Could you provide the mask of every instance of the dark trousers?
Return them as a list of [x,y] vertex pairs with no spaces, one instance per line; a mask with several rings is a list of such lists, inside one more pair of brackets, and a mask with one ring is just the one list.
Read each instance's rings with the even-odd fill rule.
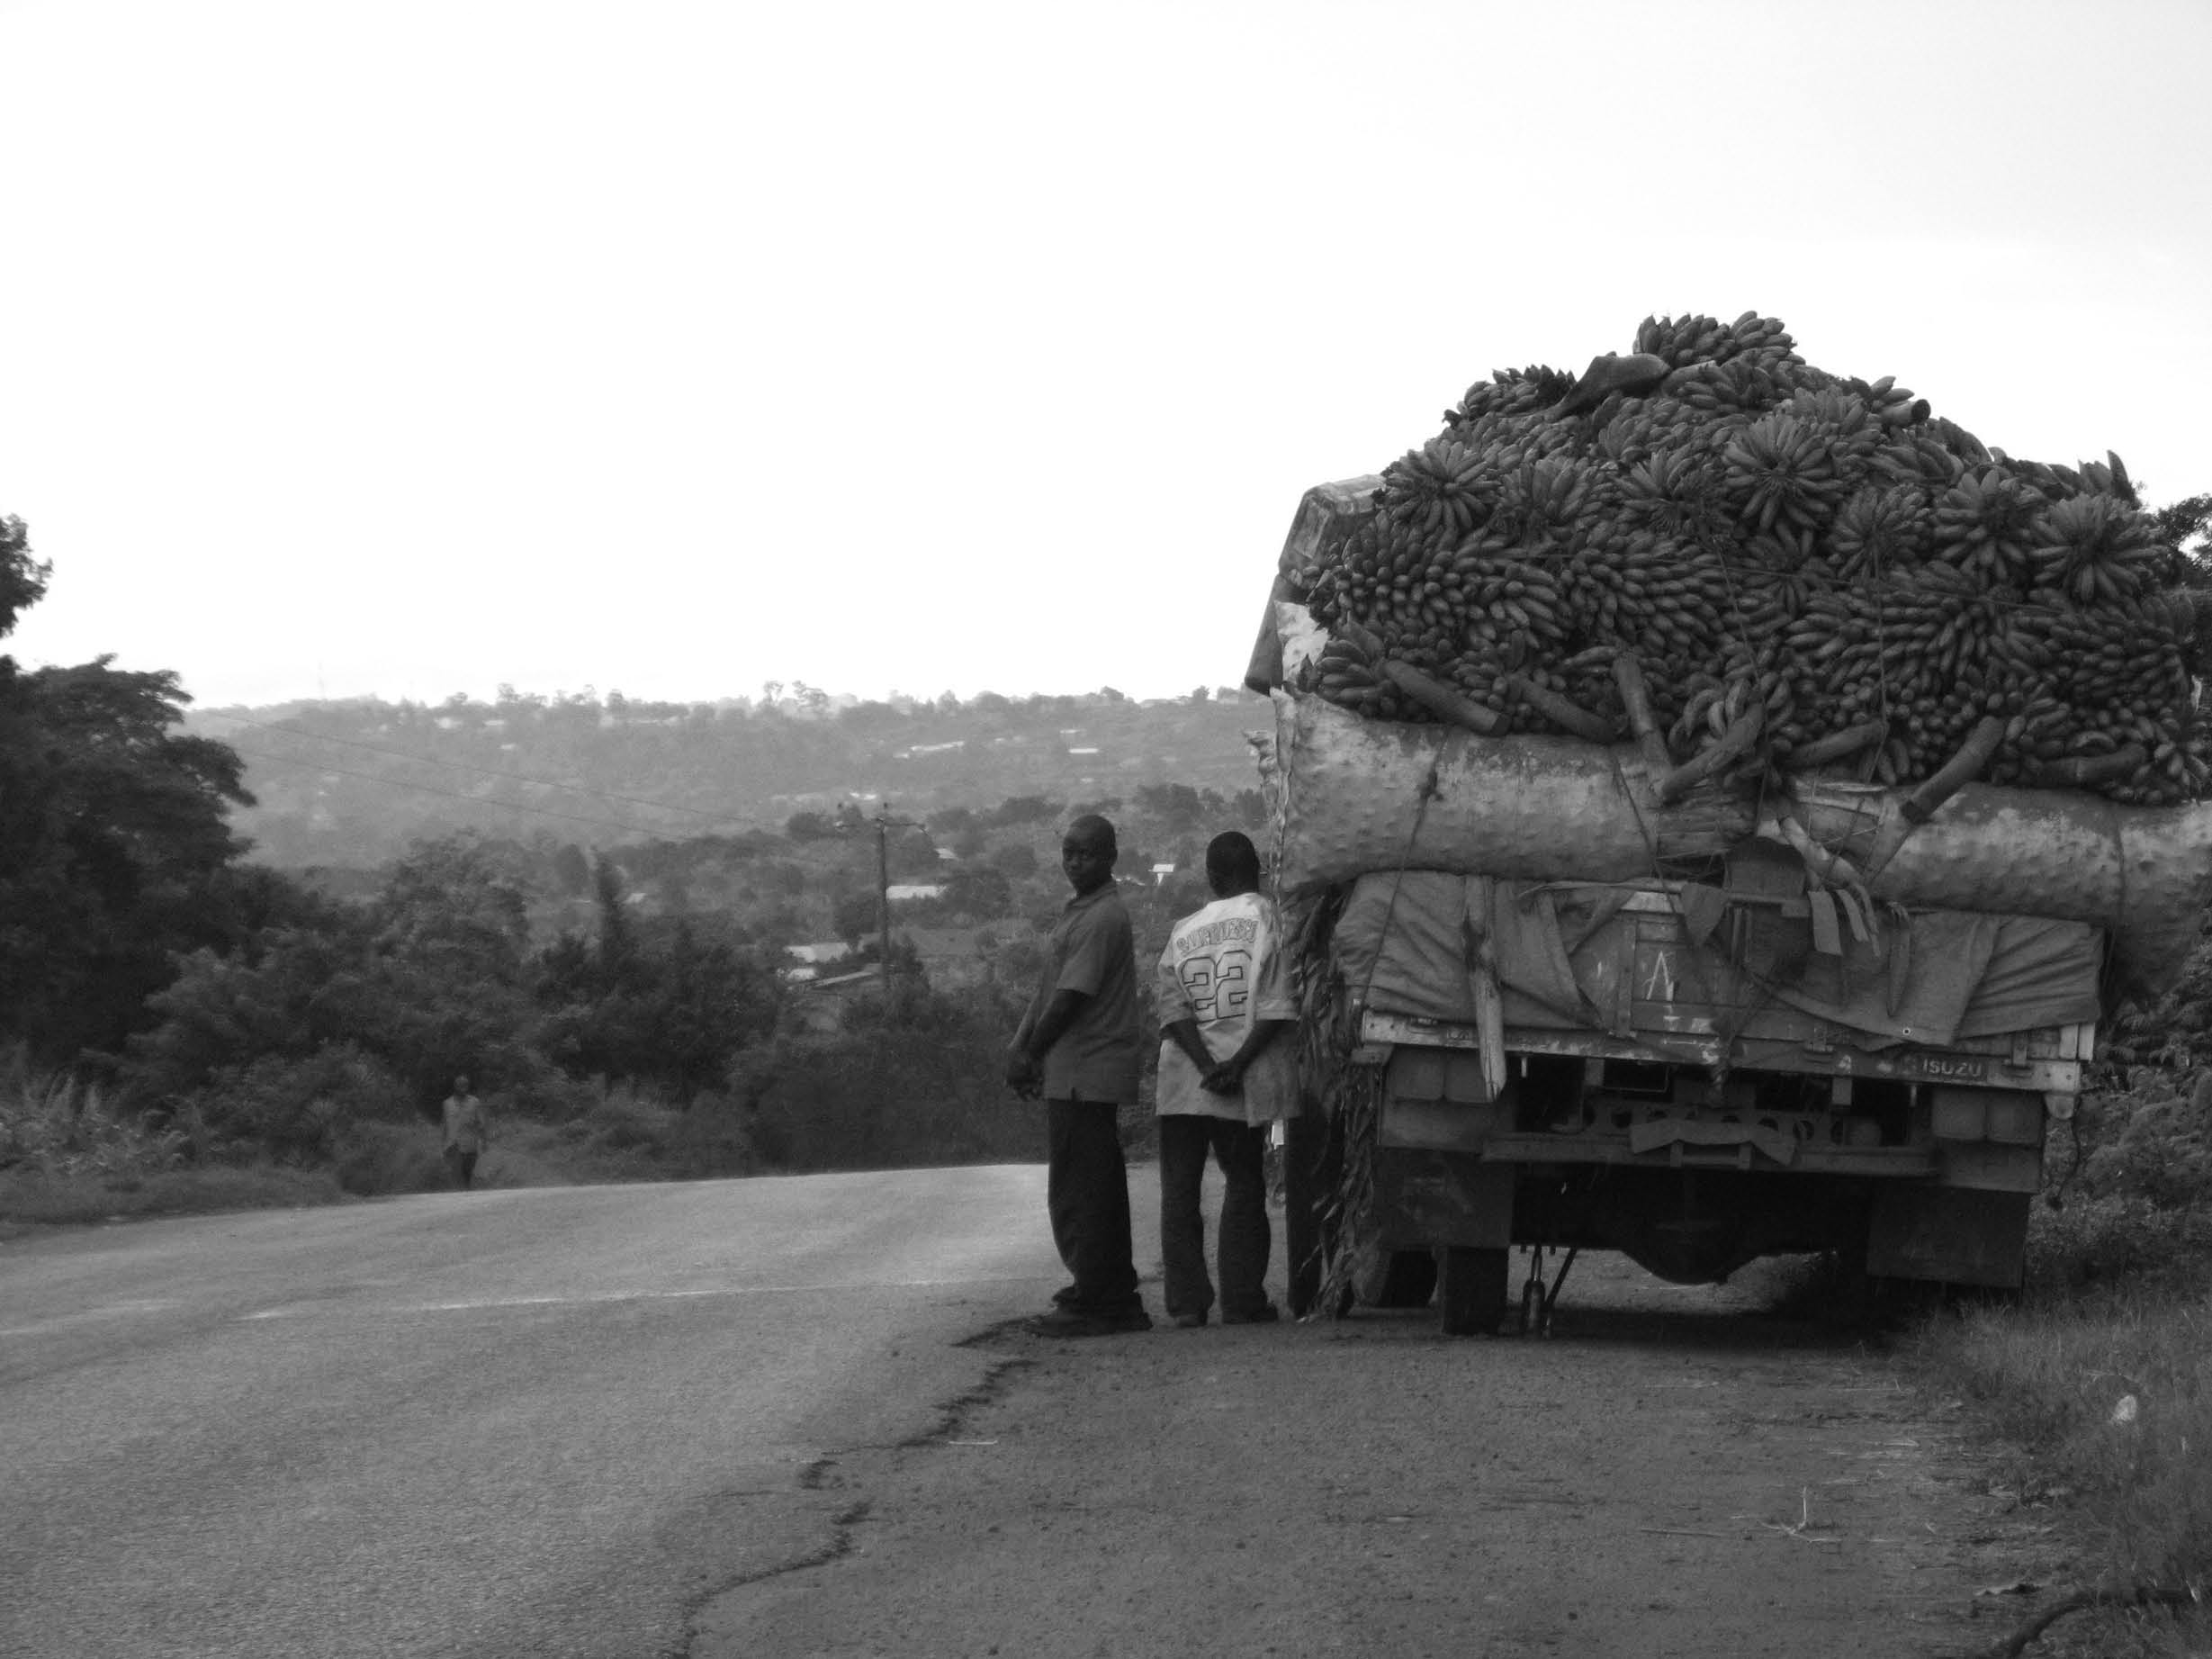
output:
[[1161,1232],[1167,1312],[1171,1317],[1207,1314],[1214,1303],[1214,1287],[1207,1274],[1201,1203],[1202,1179],[1209,1150],[1223,1171],[1227,1186],[1217,1240],[1222,1311],[1227,1319],[1250,1319],[1267,1305],[1264,1281],[1272,1242],[1263,1165],[1267,1128],[1201,1114],[1173,1114],[1160,1117]]
[[456,1147],[447,1147],[444,1154],[457,1186],[465,1190],[472,1186],[473,1172],[479,1156],[475,1150],[463,1150]]
[[1073,1293],[1063,1304],[1078,1313],[1114,1315],[1142,1308],[1133,1256],[1126,1165],[1119,1135],[1117,1106],[1110,1103],[1052,1100],[1047,1102],[1048,1134],[1048,1210],[1055,1243],[1074,1280]]

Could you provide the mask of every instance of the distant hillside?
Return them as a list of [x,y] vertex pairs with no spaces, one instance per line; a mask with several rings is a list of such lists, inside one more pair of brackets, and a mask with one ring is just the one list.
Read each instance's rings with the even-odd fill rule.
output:
[[884,799],[908,815],[1036,795],[1061,804],[1127,798],[1138,785],[1176,782],[1232,797],[1257,783],[1245,733],[1271,724],[1266,700],[1229,687],[1143,703],[1108,690],[1083,697],[979,697],[965,703],[840,701],[802,686],[797,696],[701,705],[644,703],[620,698],[503,696],[497,703],[390,704],[370,699],[192,711],[188,728],[237,748],[259,805],[235,815],[260,860],[282,866],[375,867],[414,839],[467,827],[525,842],[542,837],[600,847],[759,828],[780,831],[794,813],[855,800],[868,811]]

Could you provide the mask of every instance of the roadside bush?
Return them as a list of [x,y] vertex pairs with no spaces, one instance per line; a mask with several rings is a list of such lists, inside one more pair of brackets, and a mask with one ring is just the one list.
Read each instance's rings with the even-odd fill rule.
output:
[[377,1120],[401,1121],[413,1114],[407,1087],[389,1067],[354,1043],[338,1041],[305,1056],[267,1055],[242,1066],[220,1068],[208,1084],[185,1096],[181,1110],[206,1139],[202,1152],[215,1157],[264,1154],[281,1163],[326,1163],[335,1157],[349,1128]]
[[[705,1092],[681,1105],[628,1082],[602,1082],[577,1086],[574,1107],[551,1131],[535,1131],[528,1137],[540,1157],[554,1165],[569,1178],[590,1181],[719,1178],[751,1174],[761,1168],[743,1114],[728,1095]],[[495,1118],[494,1153],[504,1145]],[[518,1145],[525,1137],[516,1136],[504,1144]]]
[[137,1115],[117,1108],[97,1086],[85,1083],[66,1073],[32,1068],[23,1050],[18,1046],[0,1059],[0,1168],[45,1176],[121,1177],[139,1177],[176,1167],[185,1158],[189,1137],[175,1126],[149,1123]]
[[266,1164],[227,1165],[200,1160],[199,1150],[210,1138],[192,1113],[154,1120],[119,1105],[110,1093],[63,1073],[31,1068],[20,1049],[0,1057],[0,1221],[47,1224],[81,1224],[126,1215],[176,1214],[330,1202],[339,1195],[328,1175],[269,1168]]
[[2037,1206],[2030,1226],[2028,1273],[2030,1283],[2062,1285],[2137,1276],[2193,1278],[2212,1256],[2212,1205],[2201,1203],[2212,1186],[2212,1076],[2136,1067],[2127,1088],[2083,1096],[2072,1123],[2053,1124],[2046,1152],[2047,1204]]
[[2212,1074],[2138,1073],[2136,1086],[2117,1097],[2099,1114],[2103,1132],[2084,1169],[2085,1183],[2094,1191],[2136,1195],[2161,1209],[2190,1209],[2212,1186],[2212,1145],[2208,1142],[2208,1121],[2212,1118]]
[[344,1192],[357,1196],[378,1196],[445,1190],[453,1179],[442,1155],[439,1134],[427,1124],[371,1121],[351,1123],[336,1144],[333,1175]]

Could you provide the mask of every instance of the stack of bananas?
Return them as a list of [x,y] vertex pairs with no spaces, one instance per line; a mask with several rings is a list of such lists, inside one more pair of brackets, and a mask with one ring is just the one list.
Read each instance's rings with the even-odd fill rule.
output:
[[1384,470],[1373,512],[1290,581],[1332,637],[1302,687],[1373,719],[1434,718],[1386,674],[1378,656],[1423,671],[1519,732],[1559,730],[1541,706],[1552,692],[1600,717],[1622,713],[1612,663],[1623,646],[1635,652],[1677,762],[1716,742],[1751,708],[1764,711],[1759,740],[1733,769],[1756,772],[1832,734],[1880,727],[1854,763],[1883,784],[1913,784],[1943,766],[1980,721],[2001,717],[2006,736],[1984,777],[1999,784],[2082,784],[2123,802],[2165,803],[2204,797],[2212,780],[2212,744],[2191,726],[2196,612],[2168,588],[2180,556],[2159,544],[2118,457],[2074,468],[2014,460],[1941,418],[1893,380],[1846,380],[1807,365],[1780,322],[1749,313],[1728,325],[1706,317],[1646,320],[1636,338],[1642,391],[1596,394],[1604,358],[1582,379],[1542,366],[1497,372],[1445,414],[1443,432]]

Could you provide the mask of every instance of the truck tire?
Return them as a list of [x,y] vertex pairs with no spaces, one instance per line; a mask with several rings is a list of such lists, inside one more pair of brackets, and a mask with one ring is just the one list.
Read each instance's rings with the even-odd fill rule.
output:
[[1416,1309],[1427,1306],[1434,1294],[1439,1276],[1438,1264],[1433,1250],[1377,1251],[1371,1262],[1355,1277],[1359,1301],[1370,1306],[1387,1309]]
[[1495,1334],[1507,1315],[1509,1262],[1507,1249],[1452,1246],[1439,1250],[1438,1296],[1443,1333],[1454,1336]]

